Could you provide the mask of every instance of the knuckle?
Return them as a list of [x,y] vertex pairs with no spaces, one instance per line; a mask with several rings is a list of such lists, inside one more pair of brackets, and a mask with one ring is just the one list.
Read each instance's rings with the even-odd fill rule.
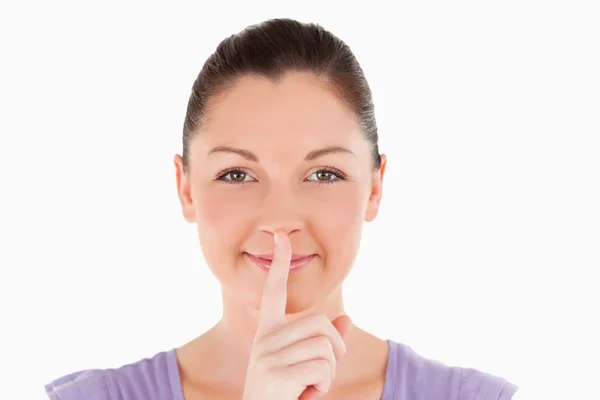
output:
[[330,325],[331,323],[331,322],[327,316],[327,315],[323,313],[318,313],[317,316],[319,320],[320,323],[326,326]]
[[322,334],[328,334],[333,326],[326,315],[323,313],[316,313],[318,314],[313,314],[307,317],[307,323],[311,326],[313,330]]
[[274,368],[269,371],[269,375],[268,378],[272,380],[274,382],[285,382],[287,378],[288,378],[286,369],[282,368]]
[[331,341],[325,336],[318,336],[313,339],[315,343],[315,345],[319,348],[320,352],[326,355],[333,352],[333,349]]
[[307,318],[310,323],[315,325],[320,326],[326,321],[327,321],[327,318],[324,313],[313,313],[315,314],[310,314]]
[[315,367],[319,372],[323,374],[323,376],[330,376],[332,371],[332,367],[331,363],[327,360],[321,359],[317,359],[319,360],[315,360]]
[[272,370],[285,366],[286,361],[285,357],[279,352],[275,352],[267,355],[262,358],[262,365],[263,371]]

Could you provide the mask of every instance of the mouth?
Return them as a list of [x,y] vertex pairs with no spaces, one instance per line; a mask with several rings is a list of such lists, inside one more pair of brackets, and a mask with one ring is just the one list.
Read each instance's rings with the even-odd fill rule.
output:
[[[256,265],[260,268],[265,271],[269,271],[272,263],[273,255],[271,254],[264,254],[256,255],[245,252],[244,254],[252,263]],[[309,264],[316,255],[316,254],[303,255],[301,254],[293,254],[291,259],[290,266],[290,272],[296,271],[301,268]]]

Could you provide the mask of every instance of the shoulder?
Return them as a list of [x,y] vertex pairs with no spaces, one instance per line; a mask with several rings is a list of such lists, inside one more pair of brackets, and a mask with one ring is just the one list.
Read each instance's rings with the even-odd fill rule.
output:
[[390,361],[388,365],[388,372],[390,376],[389,391],[393,390],[394,396],[390,400],[426,399],[445,400],[510,400],[518,387],[502,378],[471,368],[463,368],[455,366],[449,366],[437,361],[423,357],[408,346],[397,342],[390,341]]
[[117,368],[83,370],[63,376],[45,385],[46,392],[50,400],[153,400],[172,399],[179,400],[174,394],[178,393],[179,380],[174,350],[170,350]]

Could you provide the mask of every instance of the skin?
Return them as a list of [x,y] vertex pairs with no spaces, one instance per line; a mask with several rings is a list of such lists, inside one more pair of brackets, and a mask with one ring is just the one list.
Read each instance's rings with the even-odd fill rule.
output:
[[[387,156],[383,155],[380,170],[373,170],[369,144],[364,137],[353,113],[325,84],[310,74],[291,73],[275,84],[261,77],[244,76],[236,84],[211,100],[206,123],[190,144],[190,169],[184,174],[182,156],[174,156],[178,194],[184,218],[197,226],[200,243],[206,262],[222,286],[223,317],[212,329],[176,350],[185,399],[218,398],[240,398],[260,317],[262,293],[268,274],[250,261],[245,254],[273,254],[274,233],[280,232],[288,237],[293,253],[316,255],[306,267],[288,273],[284,320],[290,322],[313,313],[325,313],[330,321],[345,313],[341,287],[355,260],[360,243],[363,223],[372,221],[378,215]],[[320,398],[381,398],[388,348],[386,342],[351,324],[345,329],[346,354],[338,361],[336,376],[328,393]],[[318,157],[306,161],[306,154],[333,146],[348,150],[321,153]],[[234,152],[212,150],[224,147],[241,149],[254,155],[246,157]],[[223,177],[228,167],[236,170]]]

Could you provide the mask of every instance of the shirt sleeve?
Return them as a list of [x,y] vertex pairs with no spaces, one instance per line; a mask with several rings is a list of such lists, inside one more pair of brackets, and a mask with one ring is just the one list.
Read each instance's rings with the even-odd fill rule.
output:
[[462,372],[460,381],[459,400],[511,400],[518,388],[517,386],[502,378],[473,369],[465,368]]
[[498,400],[519,400],[514,397],[514,396],[517,391],[518,391],[518,387],[515,385],[507,381],[505,381],[505,383],[502,389],[498,398]]
[[46,394],[50,400],[111,400],[106,382],[104,371],[100,370],[88,370],[73,373],[59,378],[45,385]]

